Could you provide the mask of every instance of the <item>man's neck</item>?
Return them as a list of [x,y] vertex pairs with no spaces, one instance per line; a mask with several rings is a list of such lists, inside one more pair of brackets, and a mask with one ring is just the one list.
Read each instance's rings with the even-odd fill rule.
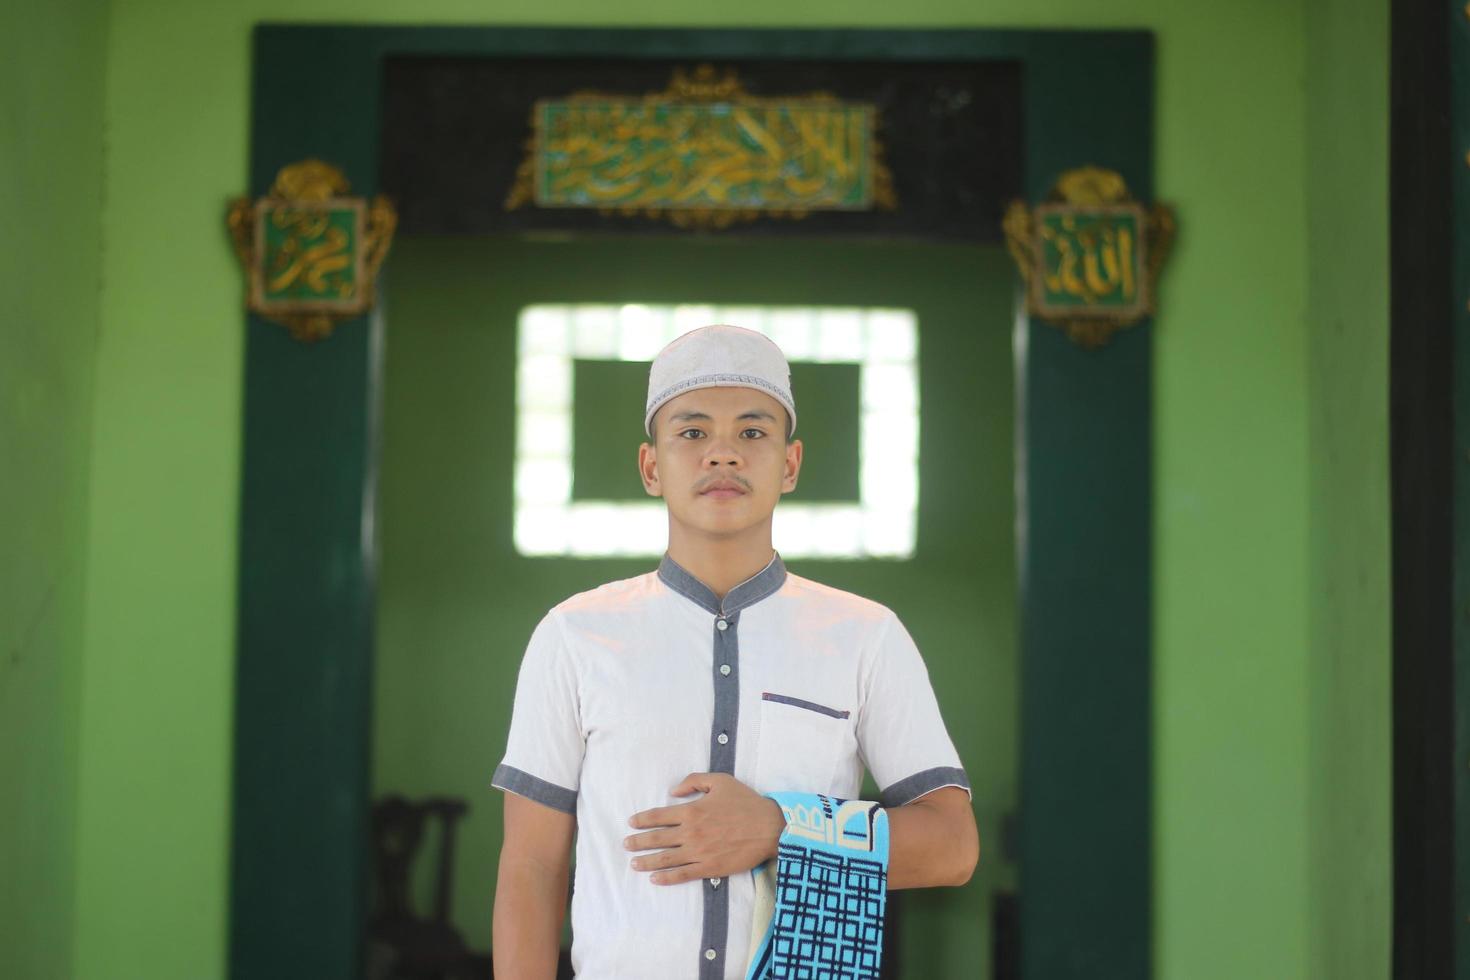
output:
[[669,557],[712,590],[722,600],[731,589],[762,571],[771,561],[774,555],[769,528],[767,524],[762,535],[750,535],[749,539],[737,538],[724,539],[699,537],[679,532],[675,526],[670,526]]

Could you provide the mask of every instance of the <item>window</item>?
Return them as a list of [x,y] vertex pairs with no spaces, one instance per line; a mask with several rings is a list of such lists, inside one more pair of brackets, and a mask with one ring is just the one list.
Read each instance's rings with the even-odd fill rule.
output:
[[[667,544],[667,518],[661,501],[572,500],[574,383],[573,362],[578,359],[649,362],[665,344],[687,331],[709,323],[733,323],[766,333],[782,348],[790,362],[856,363],[860,375],[859,501],[809,504],[786,497],[777,505],[773,520],[773,544],[785,558],[907,558],[913,554],[917,522],[919,406],[916,321],[912,311],[882,308],[665,306],[637,305],[537,305],[523,308],[518,323],[517,408],[514,539],[518,553],[534,556],[658,556]],[[640,414],[642,403],[626,408]]]

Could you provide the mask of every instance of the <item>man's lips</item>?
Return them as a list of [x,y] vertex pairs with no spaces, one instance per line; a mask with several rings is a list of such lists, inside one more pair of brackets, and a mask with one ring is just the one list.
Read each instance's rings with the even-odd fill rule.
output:
[[736,483],[728,481],[718,481],[700,491],[700,495],[722,499],[740,496],[746,493],[745,489]]

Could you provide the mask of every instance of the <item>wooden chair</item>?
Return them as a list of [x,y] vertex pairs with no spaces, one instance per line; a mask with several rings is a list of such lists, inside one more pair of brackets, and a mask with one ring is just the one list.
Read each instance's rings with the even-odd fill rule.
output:
[[[490,956],[471,952],[451,920],[456,825],[467,812],[467,804],[461,799],[429,798],[415,803],[394,794],[378,801],[372,808],[370,836],[373,876],[373,902],[368,922],[365,972],[369,980],[491,980]],[[439,828],[432,910],[427,917],[415,912],[410,895],[412,872],[430,826],[436,822]]]

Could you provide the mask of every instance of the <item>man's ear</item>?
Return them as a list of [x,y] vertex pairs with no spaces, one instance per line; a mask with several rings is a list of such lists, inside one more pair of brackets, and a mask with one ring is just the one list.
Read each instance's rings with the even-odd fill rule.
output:
[[786,445],[785,463],[781,490],[783,494],[791,492],[796,488],[802,460],[803,446],[801,440],[793,440]]
[[656,450],[651,444],[645,442],[640,445],[638,455],[638,466],[641,480],[646,493],[651,496],[661,497],[662,493],[657,469]]

